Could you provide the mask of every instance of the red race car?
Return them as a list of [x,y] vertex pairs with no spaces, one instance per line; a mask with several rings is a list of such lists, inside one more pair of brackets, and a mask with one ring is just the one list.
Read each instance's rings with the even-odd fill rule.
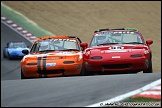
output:
[[113,73],[117,72],[122,73],[136,73],[142,71],[144,72],[142,73],[151,73],[153,72],[152,67],[152,55],[151,51],[150,46],[153,42],[152,40],[148,40],[144,41],[144,39],[142,35],[137,29],[133,28],[120,28],[118,29],[100,29],[94,32],[93,36],[89,45],[84,51],[83,55],[84,67],[87,74],[102,73]]

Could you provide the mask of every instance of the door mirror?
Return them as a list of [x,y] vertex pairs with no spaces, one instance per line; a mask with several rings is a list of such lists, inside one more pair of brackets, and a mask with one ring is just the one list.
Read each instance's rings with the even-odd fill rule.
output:
[[151,40],[146,40],[146,43],[148,46],[152,44],[154,42]]
[[84,42],[83,41],[80,45],[83,49],[84,50],[88,47],[88,43]]
[[26,50],[22,50],[22,53],[26,55],[30,52],[29,51],[25,49]]

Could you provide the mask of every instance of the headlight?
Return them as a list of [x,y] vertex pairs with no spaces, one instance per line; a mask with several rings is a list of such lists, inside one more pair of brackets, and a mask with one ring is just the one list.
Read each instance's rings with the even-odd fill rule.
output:
[[26,56],[24,56],[21,61],[22,62],[24,62],[26,58]]
[[86,57],[87,56],[91,54],[91,53],[92,52],[88,51],[86,52],[85,53]]
[[150,52],[148,50],[144,50],[144,54],[148,54]]
[[78,61],[80,61],[83,57],[83,55],[81,54],[79,54]]

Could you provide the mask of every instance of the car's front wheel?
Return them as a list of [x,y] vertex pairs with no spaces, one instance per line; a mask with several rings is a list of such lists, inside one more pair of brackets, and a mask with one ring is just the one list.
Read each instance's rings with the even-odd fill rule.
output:
[[88,72],[85,67],[84,64],[83,62],[81,71],[80,75],[84,76],[93,75],[95,74],[92,72]]
[[3,53],[3,57],[6,58],[6,56],[4,52]]
[[84,76],[86,72],[85,67],[84,69],[84,64],[82,62],[82,68],[80,74],[82,76]]
[[26,79],[26,78],[23,73],[22,71],[22,67],[21,70],[21,79]]
[[8,59],[11,60],[12,59],[9,53],[8,54]]
[[152,61],[150,59],[148,69],[147,70],[143,70],[143,73],[152,73],[153,72],[152,65]]

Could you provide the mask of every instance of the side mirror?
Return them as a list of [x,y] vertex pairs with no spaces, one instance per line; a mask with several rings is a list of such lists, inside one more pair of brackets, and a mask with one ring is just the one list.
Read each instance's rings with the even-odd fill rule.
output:
[[152,44],[154,42],[151,40],[146,40],[146,43],[148,46]]
[[22,53],[26,55],[30,52],[29,51],[25,49],[26,50],[22,50]]
[[83,49],[84,50],[88,47],[88,43],[86,42],[82,42],[80,45]]

